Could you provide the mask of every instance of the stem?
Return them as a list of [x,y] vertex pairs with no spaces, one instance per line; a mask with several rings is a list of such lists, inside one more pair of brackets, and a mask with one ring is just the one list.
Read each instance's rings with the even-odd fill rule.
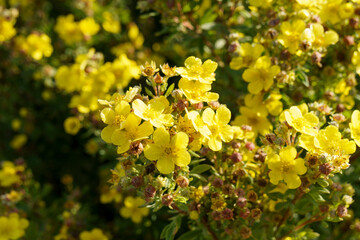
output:
[[214,240],[219,240],[217,236],[216,235],[216,234],[211,228],[209,224],[206,216],[204,216],[201,220],[201,221],[208,231]]
[[277,239],[279,239],[279,240],[283,239],[287,236],[294,232],[295,232],[299,230],[305,226],[314,222],[320,221],[325,217],[319,216],[311,218],[310,219],[301,224],[297,226],[293,229],[288,232],[288,233],[283,236]]

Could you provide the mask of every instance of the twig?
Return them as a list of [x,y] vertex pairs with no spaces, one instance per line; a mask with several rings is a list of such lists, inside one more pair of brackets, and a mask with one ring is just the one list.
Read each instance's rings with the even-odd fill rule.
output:
[[214,240],[218,240],[218,238],[215,233],[211,228],[209,224],[208,223],[206,216],[204,216],[201,220],[201,221],[204,225]]

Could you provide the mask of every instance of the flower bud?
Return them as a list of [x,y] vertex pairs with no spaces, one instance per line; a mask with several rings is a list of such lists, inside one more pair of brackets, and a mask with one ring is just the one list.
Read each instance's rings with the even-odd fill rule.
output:
[[251,210],[251,214],[252,218],[256,220],[260,219],[262,213],[260,209],[258,208],[253,209]]
[[312,62],[320,67],[322,66],[321,62],[322,58],[321,53],[318,52],[314,52],[311,56],[311,58]]
[[241,234],[242,239],[247,239],[251,237],[252,233],[251,229],[245,226],[243,226],[240,231],[240,236]]
[[350,46],[355,44],[354,37],[350,35],[348,35],[344,37],[344,41],[346,45]]
[[147,175],[155,171],[155,165],[152,163],[150,164],[145,167],[145,172]]
[[156,190],[154,186],[150,185],[149,185],[145,187],[144,194],[146,199],[150,199],[154,197],[156,193]]
[[339,103],[336,107],[336,111],[337,113],[341,113],[345,111],[345,106],[344,105],[340,103],[340,105]]
[[208,102],[208,105],[214,110],[218,109],[220,107],[220,103],[217,101],[212,101]]
[[235,152],[230,156],[232,157],[230,157],[233,163],[237,163],[242,161],[242,157],[243,158],[241,154],[237,152]]
[[218,188],[223,186],[223,180],[219,178],[215,178],[212,182],[212,184],[213,186]]
[[173,196],[169,194],[166,194],[162,196],[162,204],[166,206],[170,206],[172,204],[173,200]]
[[249,209],[247,208],[240,210],[239,213],[239,217],[244,218],[242,219],[247,219],[250,215],[251,213]]
[[143,180],[142,176],[136,176],[131,179],[131,183],[134,187],[138,188],[142,186],[143,182]]
[[179,187],[183,188],[188,187],[189,183],[189,182],[188,178],[187,178],[183,176],[179,176],[176,178],[176,182]]
[[245,197],[240,197],[238,198],[236,203],[238,207],[243,208],[247,205],[247,201]]
[[246,141],[245,146],[249,151],[253,151],[255,148],[255,144],[252,142],[247,142]]
[[247,193],[247,199],[252,202],[256,202],[258,198],[257,193],[255,191],[251,190]]
[[141,142],[139,141],[135,141],[137,142],[132,142],[130,145],[130,151],[132,155],[134,155],[138,156],[142,153],[144,148]]
[[342,218],[347,216],[348,215],[348,211],[346,207],[343,205],[339,205],[337,208],[336,213],[338,216]]
[[236,141],[232,141],[231,144],[232,148],[237,149],[239,149],[241,147],[241,143]]
[[215,211],[214,210],[211,214],[212,218],[216,221],[220,221],[222,216],[221,212]]
[[334,168],[328,163],[326,163],[319,166],[319,171],[323,174],[327,176],[328,175],[332,172]]
[[197,103],[192,105],[196,110],[200,110],[203,109],[204,105],[203,107],[203,102],[199,102],[201,103]]
[[221,214],[223,219],[227,220],[231,220],[233,217],[233,213],[231,209],[227,208],[223,210]]

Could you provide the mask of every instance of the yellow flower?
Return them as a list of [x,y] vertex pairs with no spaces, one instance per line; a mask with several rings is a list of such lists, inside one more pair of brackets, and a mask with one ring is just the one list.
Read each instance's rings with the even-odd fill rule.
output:
[[325,32],[324,27],[320,24],[314,23],[316,24],[312,24],[310,28],[305,29],[302,35],[302,40],[306,40],[312,44],[312,45],[315,49],[324,48],[328,47],[328,46],[336,43],[339,39],[338,35],[335,31],[329,30]]
[[71,44],[77,42],[79,42],[83,40],[83,35],[79,28],[78,23],[74,22],[74,17],[71,13],[70,15],[64,16],[59,16],[56,23],[55,27],[55,31],[59,34],[60,38],[64,40],[66,44]]
[[164,174],[168,174],[174,171],[175,165],[180,167],[184,167],[188,165],[191,161],[191,157],[187,149],[189,139],[185,132],[177,132],[174,136],[170,137],[170,133],[163,127],[159,127],[161,128],[156,129],[153,135],[154,144],[148,144],[144,150],[145,157],[150,160],[155,161],[157,160],[156,166],[159,171]]
[[146,121],[140,125],[141,119],[139,117],[132,113],[130,113],[125,121],[122,126],[122,129],[116,129],[112,135],[111,139],[112,143],[118,146],[117,152],[120,154],[125,152],[129,150],[130,146],[130,144],[134,141],[138,141],[146,138],[153,133],[153,128],[150,122]]
[[172,115],[170,113],[166,113],[169,111],[169,103],[166,97],[162,96],[161,97],[150,100],[148,104],[145,104],[142,100],[138,99],[137,99],[132,103],[132,107],[134,111],[135,115],[139,116],[140,117],[146,121],[150,121],[150,123],[154,126],[158,128],[162,126],[172,126],[174,122]]
[[8,240],[9,239],[18,239],[24,236],[25,234],[25,230],[28,226],[29,224],[28,220],[24,218],[20,218],[18,214],[17,213],[13,213],[8,216],[10,217],[1,216],[0,219],[0,239]]
[[17,118],[16,118],[12,120],[11,123],[11,127],[14,131],[18,131],[21,127],[21,121]]
[[267,134],[272,129],[272,125],[271,124],[267,118],[267,114],[263,114],[262,109],[259,110],[259,108],[241,107],[240,110],[240,115],[236,117],[232,124],[236,126],[248,125],[252,127],[253,134],[257,135],[259,133],[263,135]]
[[299,146],[305,149],[310,152],[318,152],[319,150],[315,145],[314,141],[315,137],[316,136],[314,136],[303,134],[302,133],[299,139]]
[[131,218],[131,220],[135,223],[139,223],[141,222],[143,217],[147,216],[149,213],[149,209],[147,208],[141,208],[139,207],[145,203],[145,200],[142,200],[144,199],[138,197],[134,198],[130,196],[129,196],[125,198],[124,202],[124,206],[120,211],[121,216],[125,218]]
[[7,18],[1,16],[0,19],[0,43],[1,43],[12,38],[16,34],[16,30],[14,27],[15,21],[10,21],[6,19]]
[[271,115],[276,116],[280,115],[280,114],[283,110],[283,104],[280,100],[282,97],[282,95],[277,93],[271,93],[267,100],[266,98],[265,104],[268,111]]
[[236,70],[246,67],[250,67],[254,65],[256,61],[261,55],[264,50],[264,47],[260,44],[256,44],[253,46],[249,43],[243,43],[239,48],[239,56],[233,58],[230,63],[230,68]]
[[[233,138],[234,132],[233,128],[228,124],[231,118],[231,112],[226,106],[222,105],[216,110],[216,114],[211,108],[206,108],[202,114],[202,119],[203,121],[210,131],[210,135],[206,136],[206,143],[212,151],[217,151],[221,150],[222,146],[222,141],[226,142],[230,142]],[[202,134],[204,132],[200,131]]]
[[306,173],[307,169],[304,164],[304,160],[301,158],[297,158],[297,152],[295,148],[289,145],[288,147],[281,149],[279,155],[272,153],[266,157],[266,161],[270,170],[271,170],[269,174],[271,184],[278,185],[279,181],[284,180],[288,188],[292,189],[296,189],[301,185],[301,181],[299,175]]
[[79,23],[79,27],[82,33],[86,36],[92,36],[96,34],[100,29],[100,26],[96,23],[94,19],[90,17],[86,17],[88,18],[82,19]]
[[214,80],[215,82],[215,73],[214,73],[217,67],[217,63],[210,60],[206,60],[202,65],[202,63],[201,59],[191,56],[186,59],[184,65],[185,63],[185,67],[180,67],[176,68],[176,72],[182,76],[184,78],[186,78],[190,80],[196,80],[202,82],[200,83],[211,84]]
[[108,32],[113,33],[119,33],[121,29],[121,27],[120,22],[116,20],[110,12],[106,11],[107,12],[103,12],[103,15],[104,21],[102,25],[104,29]]
[[17,174],[18,169],[16,167],[13,162],[8,161],[4,161],[3,163],[2,161],[2,167],[0,171],[0,186],[4,187],[8,187],[16,183],[19,183],[21,179],[20,178]]
[[297,106],[293,106],[288,110],[284,112],[285,114],[285,118],[288,124],[294,128],[298,132],[313,136],[316,135],[317,131],[318,131],[316,128],[319,122],[319,120],[315,114],[311,113],[307,113],[303,115],[301,111]]
[[95,228],[90,231],[84,231],[80,233],[80,240],[108,240],[108,239],[103,233],[101,229]]
[[354,153],[356,149],[356,145],[354,141],[350,141],[347,139],[341,139],[341,134],[336,126],[330,125],[324,129],[320,130],[318,134],[314,140],[315,147],[317,147],[320,153],[324,153],[337,169],[346,169],[349,165],[348,161],[349,159],[349,154]]
[[111,108],[106,108],[101,111],[101,118],[104,123],[109,124],[102,130],[101,134],[101,138],[106,142],[111,143],[112,134],[113,134],[115,130],[119,128],[121,129],[122,128],[122,124],[126,119],[130,112],[130,107],[129,103],[123,100],[122,100],[115,106],[114,110]]
[[200,81],[194,80],[190,80],[185,78],[181,78],[179,82],[179,89],[181,89],[184,94],[189,101],[193,104],[204,102],[217,101],[219,97],[220,96],[216,93],[211,92],[207,92],[211,90],[211,84],[201,83]]
[[111,70],[112,72],[115,76],[115,83],[117,88],[123,88],[127,87],[132,78],[138,79],[140,76],[140,68],[135,61],[132,60],[128,58],[126,54],[120,54],[120,56],[114,60],[111,66]]
[[291,23],[286,21],[281,24],[280,28],[282,33],[278,38],[280,43],[289,50],[290,53],[295,54],[299,47],[301,40],[301,35],[305,29],[306,26],[304,21],[302,20],[296,20]]
[[117,189],[118,188],[109,188],[104,192],[102,192],[100,198],[100,202],[103,204],[111,203],[113,200],[116,203],[120,203],[122,200],[122,196]]
[[11,140],[10,144],[11,148],[15,149],[15,150],[19,149],[25,145],[27,141],[27,135],[23,134],[19,134],[17,135]]
[[359,110],[355,110],[352,114],[351,119],[351,123],[349,124],[350,126],[352,140],[353,138],[355,142],[360,148],[360,112]]
[[85,149],[88,154],[93,155],[97,153],[99,149],[99,145],[98,144],[94,139],[90,139],[85,145]]
[[65,132],[72,135],[76,135],[81,128],[82,126],[79,119],[76,117],[68,117],[64,122],[64,126]]
[[320,11],[319,15],[322,21],[323,22],[330,21],[331,24],[335,24],[339,22],[343,19],[346,19],[351,17],[354,12],[354,7],[352,3],[341,3],[344,1],[340,0],[324,0],[320,6]]
[[16,44],[21,49],[29,55],[35,60],[40,60],[44,57],[48,57],[52,55],[53,49],[51,45],[51,40],[46,34],[42,33],[32,33],[24,39],[25,38],[19,38],[19,39]]
[[194,151],[199,151],[201,148],[204,137],[199,131],[200,128],[204,127],[204,123],[203,123],[199,113],[196,111],[190,111],[192,112],[187,112],[186,116],[182,118],[182,116],[178,117],[177,122],[175,125],[178,132],[185,132],[189,137],[189,148]]
[[280,70],[279,66],[273,65],[271,65],[271,61],[269,57],[265,56],[263,56],[258,59],[253,67],[245,70],[242,76],[245,81],[251,83],[248,85],[248,89],[250,93],[255,94],[259,93],[263,90],[268,91],[273,84],[274,82],[274,78],[280,71]]

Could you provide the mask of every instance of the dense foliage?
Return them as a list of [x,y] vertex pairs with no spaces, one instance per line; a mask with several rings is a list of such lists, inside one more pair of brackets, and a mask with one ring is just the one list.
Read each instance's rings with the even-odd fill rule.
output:
[[360,194],[360,148],[360,97],[358,84],[360,69],[360,0],[206,0],[180,1],[170,0],[56,1],[0,0],[0,111],[0,202],[0,239],[79,239],[83,240],[134,239],[360,239],[360,208],[357,202]]

